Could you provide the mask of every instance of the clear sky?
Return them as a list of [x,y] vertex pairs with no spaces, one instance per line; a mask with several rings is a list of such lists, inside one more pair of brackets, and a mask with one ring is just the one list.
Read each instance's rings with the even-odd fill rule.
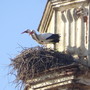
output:
[[16,86],[11,82],[15,79],[13,76],[8,76],[8,74],[10,70],[8,66],[10,63],[10,59],[8,58],[14,58],[17,54],[18,56],[19,52],[23,49],[19,46],[21,45],[23,47],[31,47],[39,45],[30,37],[28,36],[30,35],[24,34],[22,36],[21,32],[25,31],[23,30],[30,28],[28,29],[33,29],[37,30],[39,24],[45,7],[47,0],[0,0],[0,90],[17,90],[19,89],[14,87]]

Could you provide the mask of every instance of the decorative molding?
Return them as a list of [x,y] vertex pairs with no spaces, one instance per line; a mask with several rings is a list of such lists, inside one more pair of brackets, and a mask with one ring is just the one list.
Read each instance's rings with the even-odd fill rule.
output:
[[[55,10],[60,10],[62,12],[65,10],[72,8],[77,8],[83,5],[84,3],[84,5],[87,4],[87,0],[48,0],[48,1],[45,8],[43,15],[38,28],[38,31],[42,33],[47,31],[47,29],[53,14]],[[85,2],[86,2],[86,3],[85,4]]]

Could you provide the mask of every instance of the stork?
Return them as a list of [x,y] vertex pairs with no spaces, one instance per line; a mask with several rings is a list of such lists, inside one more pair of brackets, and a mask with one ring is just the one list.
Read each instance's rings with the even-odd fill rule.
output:
[[42,34],[38,34],[33,30],[28,29],[26,30],[23,32],[22,31],[22,35],[23,33],[27,33],[35,40],[40,44],[50,44],[50,43],[54,44],[59,42],[60,35],[58,34],[46,33]]

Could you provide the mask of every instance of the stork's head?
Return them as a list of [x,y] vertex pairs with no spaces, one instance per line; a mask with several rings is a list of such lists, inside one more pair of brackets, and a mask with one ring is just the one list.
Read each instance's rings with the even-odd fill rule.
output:
[[29,33],[30,35],[34,33],[33,30],[28,29],[21,33],[21,34],[25,33]]

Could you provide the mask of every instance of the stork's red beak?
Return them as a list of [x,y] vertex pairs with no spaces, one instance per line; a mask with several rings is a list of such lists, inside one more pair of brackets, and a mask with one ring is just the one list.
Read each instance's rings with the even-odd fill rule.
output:
[[27,30],[23,32],[20,34],[27,33],[28,33]]

